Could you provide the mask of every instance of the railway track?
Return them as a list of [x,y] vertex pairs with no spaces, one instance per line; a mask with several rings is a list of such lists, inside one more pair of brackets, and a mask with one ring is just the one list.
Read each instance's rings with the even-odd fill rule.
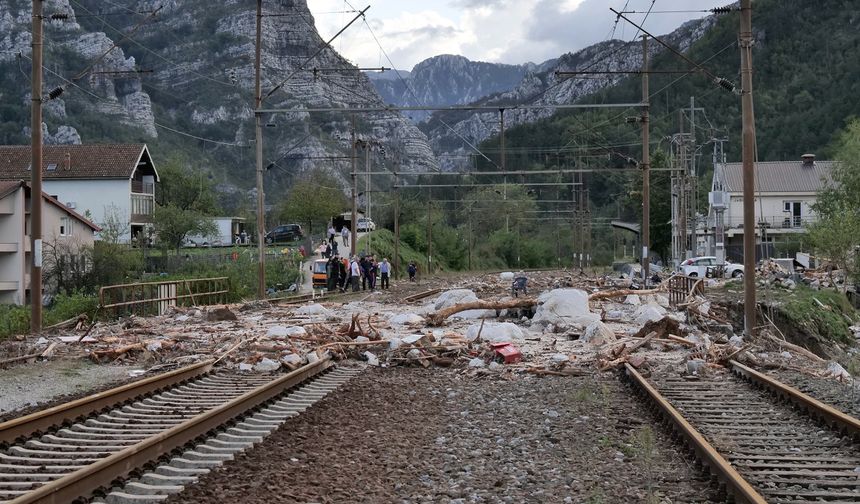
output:
[[[0,425],[0,433],[6,432],[4,447],[0,452],[0,503],[65,503],[92,496],[96,491],[106,494],[107,503],[133,502],[160,502],[214,466],[232,458],[233,454],[261,441],[263,436],[291,417],[296,415],[350,378],[358,370],[334,369],[331,361],[326,358],[287,374],[255,375],[211,370],[211,365],[202,367],[205,371],[177,384],[175,372],[168,388],[128,403],[129,398],[139,397],[138,389],[110,394],[115,407],[92,412],[70,424],[62,425],[72,414],[30,416]],[[110,490],[113,483],[129,477],[138,477],[121,489]],[[71,411],[64,405],[51,410]],[[143,470],[159,462],[154,471]],[[44,427],[50,421],[57,422],[51,427]]]
[[675,376],[656,376],[648,380],[627,364],[626,374],[665,418],[676,434],[682,437],[697,459],[737,502],[793,504],[825,503],[836,504],[860,502],[860,421],[754,370],[733,361],[730,365],[732,374],[688,380]]

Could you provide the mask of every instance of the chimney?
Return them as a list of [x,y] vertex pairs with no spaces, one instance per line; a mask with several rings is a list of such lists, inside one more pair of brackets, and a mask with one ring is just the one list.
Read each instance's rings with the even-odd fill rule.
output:
[[815,162],[815,155],[813,154],[804,154],[801,156],[802,162],[802,166],[805,168],[810,168],[814,166]]
[[66,152],[64,156],[64,164],[63,166],[66,171],[70,170],[71,163],[70,158],[70,153]]

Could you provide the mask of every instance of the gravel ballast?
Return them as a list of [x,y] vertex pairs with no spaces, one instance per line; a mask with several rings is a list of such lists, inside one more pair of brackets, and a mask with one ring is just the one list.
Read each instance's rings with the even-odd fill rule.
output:
[[455,370],[398,368],[386,370],[370,369],[299,416],[289,420],[261,444],[220,467],[169,501],[174,503],[369,502],[605,502],[711,502],[713,491],[706,479],[657,425],[656,420],[626,386],[614,377],[519,377],[509,380],[496,375],[468,377]]

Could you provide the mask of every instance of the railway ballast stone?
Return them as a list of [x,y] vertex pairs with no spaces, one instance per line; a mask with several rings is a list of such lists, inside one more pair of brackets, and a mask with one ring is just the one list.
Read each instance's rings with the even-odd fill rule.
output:
[[277,325],[270,327],[267,332],[267,336],[271,338],[284,339],[294,336],[305,336],[307,333],[304,327],[298,326],[289,327]]
[[633,305],[639,305],[641,304],[641,300],[639,296],[635,294],[629,294],[625,299],[624,304]]
[[589,308],[588,299],[588,294],[584,291],[577,289],[555,289],[541,294],[538,299],[539,304],[531,323],[547,326],[555,326],[556,331],[560,328],[575,326],[584,326],[599,319],[599,315],[592,313]]

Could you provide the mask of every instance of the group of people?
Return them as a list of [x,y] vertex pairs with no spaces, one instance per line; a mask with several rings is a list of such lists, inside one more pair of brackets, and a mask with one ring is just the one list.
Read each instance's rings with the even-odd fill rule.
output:
[[[345,225],[341,230],[340,234],[343,242],[343,246],[349,246],[349,241],[351,233]],[[336,242],[335,239],[337,232],[333,224],[331,224],[328,229],[328,240],[330,244],[334,247]]]
[[375,291],[379,279],[380,289],[389,289],[390,283],[391,265],[386,257],[378,263],[373,255],[360,257],[342,258],[336,255],[332,255],[326,264],[327,276],[327,289],[331,292],[338,290],[344,292],[351,289],[353,291],[368,290]]

